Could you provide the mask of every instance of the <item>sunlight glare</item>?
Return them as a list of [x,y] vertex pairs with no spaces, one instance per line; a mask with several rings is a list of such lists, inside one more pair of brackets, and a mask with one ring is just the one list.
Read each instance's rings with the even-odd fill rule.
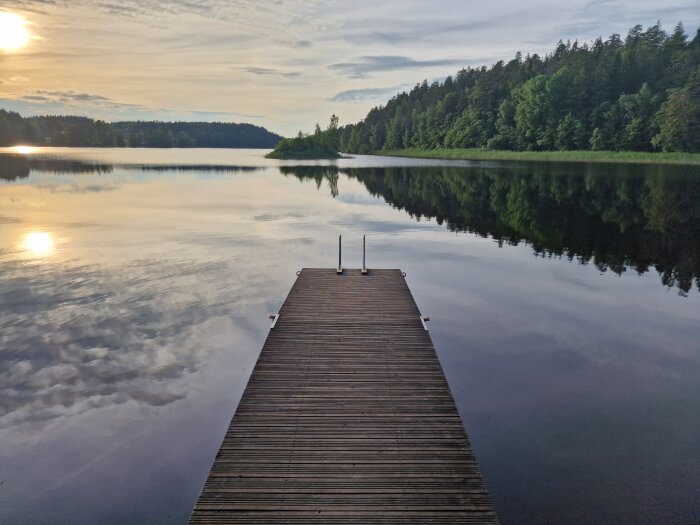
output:
[[16,153],[21,154],[31,154],[35,152],[36,152],[36,148],[32,146],[21,145],[17,145],[12,148]]
[[26,45],[29,40],[30,35],[25,26],[25,21],[21,16],[11,13],[0,13],[0,48],[6,51],[12,51],[20,48]]
[[54,245],[53,239],[51,234],[47,232],[38,232],[34,231],[27,234],[24,240],[24,248],[33,255],[39,257],[47,256],[52,253]]

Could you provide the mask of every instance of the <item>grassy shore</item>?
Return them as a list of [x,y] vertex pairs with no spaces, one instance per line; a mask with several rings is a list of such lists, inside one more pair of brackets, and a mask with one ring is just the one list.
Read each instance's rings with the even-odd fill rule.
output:
[[495,160],[583,162],[620,163],[669,164],[700,165],[700,153],[630,152],[598,151],[549,151],[545,152],[519,151],[508,151],[477,149],[437,149],[431,150],[409,149],[383,150],[375,153],[381,155],[423,158],[461,160]]

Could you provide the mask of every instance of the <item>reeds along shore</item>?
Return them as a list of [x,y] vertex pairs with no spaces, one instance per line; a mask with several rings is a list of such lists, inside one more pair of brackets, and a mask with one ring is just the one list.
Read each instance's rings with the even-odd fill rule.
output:
[[377,151],[376,154],[382,155],[421,158],[460,160],[498,160],[531,161],[591,162],[665,164],[700,165],[700,154],[696,153],[613,151],[587,151],[583,150],[565,151],[515,151],[493,150],[475,148],[461,149],[444,149],[406,149]]

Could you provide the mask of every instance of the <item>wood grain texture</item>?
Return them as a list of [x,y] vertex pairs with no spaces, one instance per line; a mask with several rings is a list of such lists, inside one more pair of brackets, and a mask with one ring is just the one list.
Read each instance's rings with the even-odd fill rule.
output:
[[493,524],[498,522],[428,332],[422,327],[419,311],[400,270],[370,270],[366,276],[348,268],[338,276],[335,269],[303,269],[283,305],[275,329],[271,329],[190,519],[192,525],[275,524]]

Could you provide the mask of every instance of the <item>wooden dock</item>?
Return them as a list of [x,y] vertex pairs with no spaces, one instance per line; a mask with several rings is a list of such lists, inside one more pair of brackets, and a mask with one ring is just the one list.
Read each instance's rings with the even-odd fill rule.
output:
[[430,338],[402,273],[398,270],[371,270],[364,276],[357,270],[303,269],[294,284],[265,343],[189,522],[193,524],[437,524],[498,523],[453,399]]

